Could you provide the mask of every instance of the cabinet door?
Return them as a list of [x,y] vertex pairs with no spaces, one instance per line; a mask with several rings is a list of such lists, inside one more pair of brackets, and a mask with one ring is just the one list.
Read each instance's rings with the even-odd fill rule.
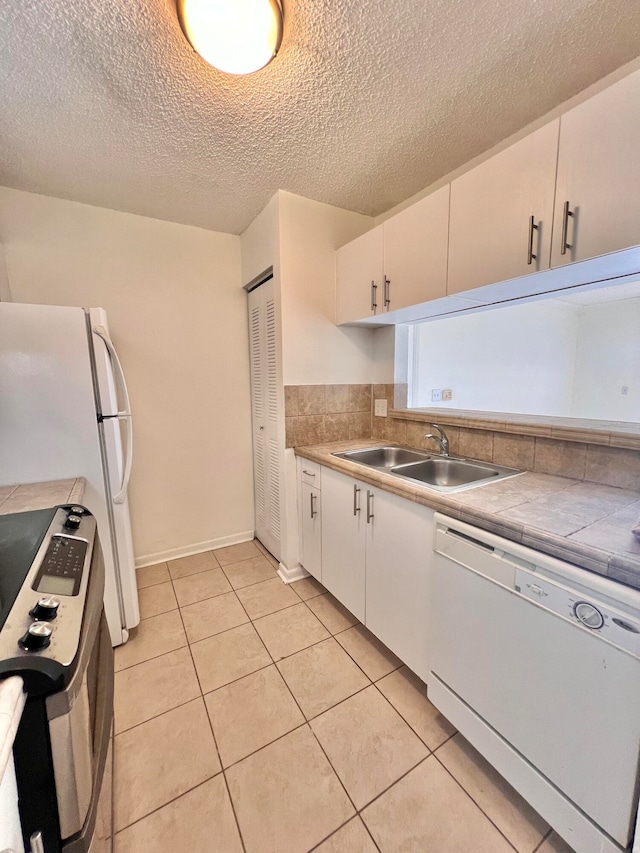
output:
[[447,293],[454,294],[549,268],[559,125],[559,119],[546,125],[455,180],[451,184],[449,259]]
[[[640,158],[638,151],[640,136],[640,71],[625,78],[561,116],[558,174],[551,266],[558,266],[626,248],[640,243]],[[562,253],[566,202],[573,215],[568,217],[565,242],[570,246]]]
[[301,541],[300,545],[301,557],[300,561],[303,567],[319,581],[322,581],[321,560],[321,494],[319,490],[303,482],[300,488]]
[[449,225],[449,184],[402,211],[383,223],[384,251],[384,272],[389,282],[386,286],[390,304],[384,306],[385,298],[384,287],[382,293],[382,303],[386,310],[394,310],[446,296],[448,231]]
[[434,512],[428,508],[401,497],[376,489],[369,489],[373,494],[373,518],[366,531],[366,626],[422,679],[426,680],[428,672],[428,584],[432,557]]
[[380,225],[336,251],[336,320],[338,324],[356,321],[382,312],[384,298],[383,289],[383,226]]
[[322,469],[322,508],[323,514],[321,535],[322,559],[322,582],[349,611],[360,620],[364,622],[365,610],[365,562],[366,488],[363,484],[330,469]]
[[253,446],[255,525],[256,536],[275,557],[280,558],[281,518],[280,501],[280,466],[279,411],[281,407],[278,397],[282,384],[279,374],[278,323],[273,279],[250,293],[248,302],[249,312],[250,367]]

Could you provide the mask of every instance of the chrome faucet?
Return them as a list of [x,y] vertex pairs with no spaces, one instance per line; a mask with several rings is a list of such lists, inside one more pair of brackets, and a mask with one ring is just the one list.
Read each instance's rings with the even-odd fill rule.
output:
[[437,424],[431,422],[430,426],[432,430],[437,430],[440,435],[435,435],[432,433],[425,434],[424,438],[425,440],[432,439],[437,443],[440,449],[440,455],[447,457],[449,456],[449,442],[444,429]]

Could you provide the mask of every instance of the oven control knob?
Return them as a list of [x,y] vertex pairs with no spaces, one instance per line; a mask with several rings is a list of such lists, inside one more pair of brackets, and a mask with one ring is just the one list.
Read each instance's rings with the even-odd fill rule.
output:
[[64,524],[64,528],[73,530],[77,530],[80,526],[82,520],[80,516],[73,513],[69,513]]
[[593,605],[587,602],[578,602],[574,607],[574,613],[577,619],[585,626],[591,629],[596,630],[600,629],[604,623],[604,618],[599,610]]
[[22,649],[29,651],[39,651],[48,647],[51,641],[52,627],[47,622],[37,621],[30,625],[27,633],[17,642]]
[[56,618],[56,617],[60,602],[57,598],[50,596],[45,596],[40,598],[36,604],[28,614],[39,621],[49,622]]

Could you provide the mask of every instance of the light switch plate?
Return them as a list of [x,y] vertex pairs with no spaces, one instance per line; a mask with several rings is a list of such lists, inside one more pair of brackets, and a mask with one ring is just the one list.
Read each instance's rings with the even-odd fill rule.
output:
[[375,416],[382,417],[387,417],[387,399],[375,399],[374,412]]

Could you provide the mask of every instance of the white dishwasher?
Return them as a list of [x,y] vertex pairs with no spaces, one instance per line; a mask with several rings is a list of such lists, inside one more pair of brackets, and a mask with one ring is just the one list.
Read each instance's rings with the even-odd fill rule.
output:
[[448,517],[436,513],[435,551],[431,587],[428,691],[430,700],[531,804],[578,853],[600,853],[627,850],[640,853],[640,830],[636,834],[640,753],[640,592]]

